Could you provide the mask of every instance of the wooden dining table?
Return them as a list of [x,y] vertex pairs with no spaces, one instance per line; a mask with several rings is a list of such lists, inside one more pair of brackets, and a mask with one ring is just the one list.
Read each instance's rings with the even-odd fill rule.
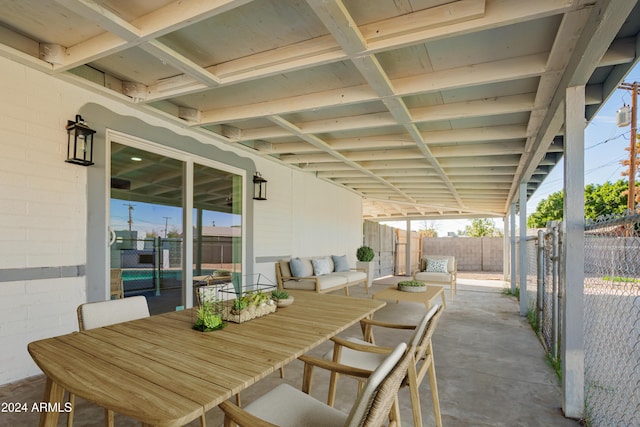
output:
[[[191,310],[178,311],[114,325],[31,342],[27,347],[32,358],[46,375],[45,401],[63,408],[64,389],[103,407],[136,419],[149,426],[181,426],[195,419],[203,418],[206,412],[346,329],[372,314],[385,305],[384,301],[292,290],[295,301],[291,306],[279,309],[274,313],[239,324],[229,322],[225,328],[210,333],[192,330],[193,319]],[[58,411],[41,412],[40,426],[57,426]]]

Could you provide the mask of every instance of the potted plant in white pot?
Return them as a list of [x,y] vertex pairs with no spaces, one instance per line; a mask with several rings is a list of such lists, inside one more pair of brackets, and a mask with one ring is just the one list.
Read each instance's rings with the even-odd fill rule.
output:
[[363,245],[357,249],[356,254],[357,260],[356,266],[365,270],[367,275],[367,289],[369,289],[372,285],[374,271],[373,266],[373,260],[375,256],[374,250],[370,246]]

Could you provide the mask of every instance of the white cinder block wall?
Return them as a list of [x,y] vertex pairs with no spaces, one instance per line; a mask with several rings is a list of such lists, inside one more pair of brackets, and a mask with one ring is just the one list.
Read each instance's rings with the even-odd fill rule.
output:
[[[86,300],[86,277],[80,273],[79,277],[32,280],[40,269],[79,268],[81,272],[86,262],[87,179],[85,168],[65,163],[66,153],[66,122],[74,117],[86,102],[95,102],[123,115],[134,116],[152,125],[164,127],[178,134],[186,135],[210,144],[214,142],[171,123],[167,123],[103,96],[81,89],[6,59],[0,58],[0,212],[0,385],[41,373],[28,354],[26,344],[37,339],[64,334],[77,329],[75,308]],[[250,153],[225,146],[226,150],[235,151],[255,162],[258,170],[268,181],[269,200],[255,203],[254,208],[253,235],[254,258],[246,261],[253,264],[254,272],[263,274],[275,281],[274,263],[266,260],[271,257],[346,254],[355,264],[355,250],[361,241],[362,226],[360,197],[316,178],[255,156]],[[7,280],[29,271],[30,280]]]

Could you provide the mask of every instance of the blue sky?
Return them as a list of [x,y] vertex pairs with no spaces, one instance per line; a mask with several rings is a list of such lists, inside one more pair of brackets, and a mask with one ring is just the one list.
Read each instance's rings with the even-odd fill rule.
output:
[[[174,207],[149,204],[140,202],[131,202],[115,199],[111,199],[111,218],[110,225],[113,230],[128,230],[128,220],[129,204],[133,206],[132,215],[132,230],[137,230],[139,233],[138,237],[143,238],[146,232],[155,230],[161,238],[165,236],[165,226],[168,232],[175,229],[182,233],[182,209]],[[239,225],[239,216],[219,212],[203,211],[203,226],[226,226]],[[235,223],[233,220],[235,216]]]

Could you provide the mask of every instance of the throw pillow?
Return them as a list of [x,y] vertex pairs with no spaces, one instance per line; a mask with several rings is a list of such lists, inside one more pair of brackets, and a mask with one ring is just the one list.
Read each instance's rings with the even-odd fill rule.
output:
[[448,273],[447,267],[448,265],[448,259],[432,259],[428,258],[427,261],[426,272]]
[[290,262],[290,267],[292,276],[295,277],[306,277],[310,275],[307,271],[306,267],[303,261],[299,258],[292,258]]
[[347,255],[339,256],[332,255],[332,257],[334,264],[334,271],[338,272],[342,272],[349,271],[350,269],[348,264]]
[[330,273],[333,271],[328,258],[312,258],[311,262],[312,262],[314,273],[314,275],[318,276]]

